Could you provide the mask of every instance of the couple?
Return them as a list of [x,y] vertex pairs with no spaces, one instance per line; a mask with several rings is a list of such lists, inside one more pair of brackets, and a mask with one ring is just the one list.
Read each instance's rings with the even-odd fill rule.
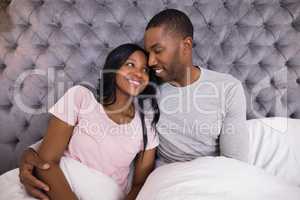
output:
[[[59,161],[65,157],[73,159],[112,178],[126,195],[124,199],[135,199],[148,176],[156,165],[161,165],[169,163],[189,161],[204,156],[224,156],[248,162],[249,138],[245,124],[246,118],[246,105],[244,92],[241,83],[236,79],[229,75],[212,71],[193,65],[192,60],[193,32],[193,26],[188,16],[179,10],[167,9],[155,15],[149,22],[145,30],[144,41],[145,50],[134,44],[125,44],[116,48],[107,56],[98,90],[98,96],[94,94],[84,86],[73,86],[49,111],[53,116],[49,122],[47,132],[41,144],[36,150],[28,149],[23,154],[20,166],[20,179],[29,194],[40,199],[78,199],[68,183],[59,165]],[[129,192],[125,192],[132,160],[135,166],[131,188]],[[150,85],[156,81],[162,82],[158,92]],[[117,73],[105,73],[107,69]]]

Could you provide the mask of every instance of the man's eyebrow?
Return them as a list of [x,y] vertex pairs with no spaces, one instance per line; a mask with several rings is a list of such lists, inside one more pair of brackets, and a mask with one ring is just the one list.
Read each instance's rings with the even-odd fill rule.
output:
[[153,49],[159,46],[159,45],[160,44],[156,43],[149,48],[152,49]]

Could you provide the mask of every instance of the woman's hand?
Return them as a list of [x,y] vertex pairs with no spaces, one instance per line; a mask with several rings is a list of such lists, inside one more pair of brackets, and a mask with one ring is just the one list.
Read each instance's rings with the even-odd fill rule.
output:
[[125,200],[135,200],[139,192],[146,180],[149,174],[153,171],[155,164],[155,155],[156,149],[154,148],[155,149],[146,150],[143,155],[143,152],[140,152],[137,157],[135,164],[135,168],[132,186],[131,190],[125,198]]
[[49,191],[49,186],[40,180],[36,178],[33,174],[33,171],[37,168],[38,168],[45,171],[49,169],[50,165],[42,160],[35,151],[35,150],[31,148],[27,148],[23,153],[21,159],[19,170],[19,177],[20,181],[24,186],[28,194],[36,198],[41,199],[45,199],[43,200],[49,199],[48,196],[41,190],[48,191]]

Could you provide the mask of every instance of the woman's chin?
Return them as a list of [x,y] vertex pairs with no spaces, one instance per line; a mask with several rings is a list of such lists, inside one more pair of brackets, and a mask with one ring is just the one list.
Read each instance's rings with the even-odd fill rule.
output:
[[134,89],[130,90],[132,91],[127,91],[128,95],[135,97],[139,95],[143,90],[141,89],[136,88]]
[[134,92],[129,92],[128,94],[133,97],[135,97],[139,95],[141,93],[138,91]]

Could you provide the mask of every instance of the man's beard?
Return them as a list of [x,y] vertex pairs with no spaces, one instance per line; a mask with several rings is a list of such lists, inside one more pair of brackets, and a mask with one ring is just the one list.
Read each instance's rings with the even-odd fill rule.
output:
[[168,79],[170,81],[175,81],[181,77],[182,75],[182,70],[178,70],[182,68],[182,64],[179,59],[179,51],[176,51],[174,54],[174,56],[172,60],[173,60],[170,64],[168,70],[169,68],[168,73],[169,74]]

